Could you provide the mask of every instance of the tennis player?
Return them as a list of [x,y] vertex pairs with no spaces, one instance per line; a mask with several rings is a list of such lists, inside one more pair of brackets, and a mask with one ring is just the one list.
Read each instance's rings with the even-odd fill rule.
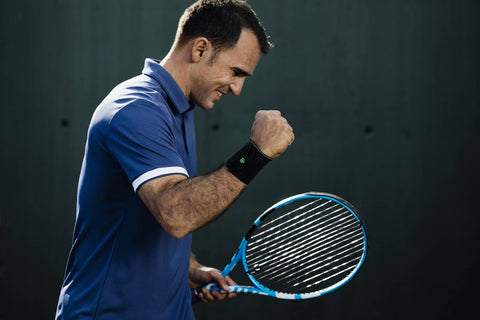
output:
[[[100,104],[94,113],[89,127],[83,163],[78,185],[77,213],[72,246],[58,303],[56,319],[126,319],[194,319],[192,306],[191,289],[215,280],[225,290],[229,284],[235,284],[231,278],[222,276],[219,270],[201,265],[191,252],[191,233],[221,215],[259,171],[272,159],[280,156],[294,140],[293,130],[278,111],[258,111],[251,130],[251,140],[221,166],[207,174],[197,176],[193,113],[194,105],[209,111],[225,94],[239,95],[246,78],[252,74],[262,54],[266,54],[271,46],[256,15],[247,3],[237,0],[201,0],[188,7],[180,19],[174,43],[163,60],[147,59],[141,74],[118,85]],[[204,302],[222,300],[235,295],[203,290],[198,297]]]

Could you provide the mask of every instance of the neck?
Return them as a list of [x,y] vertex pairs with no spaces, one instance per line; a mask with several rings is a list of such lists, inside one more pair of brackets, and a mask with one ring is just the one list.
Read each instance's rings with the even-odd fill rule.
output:
[[186,62],[187,57],[185,53],[178,49],[174,46],[166,56],[161,60],[160,64],[174,79],[179,86],[186,97],[189,100],[190,91],[189,86],[190,68],[190,64]]

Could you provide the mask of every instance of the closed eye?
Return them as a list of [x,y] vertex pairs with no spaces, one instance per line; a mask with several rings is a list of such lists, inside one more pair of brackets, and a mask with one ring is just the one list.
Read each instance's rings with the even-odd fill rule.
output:
[[251,76],[251,74],[247,72],[246,71],[236,67],[234,67],[233,69],[232,67],[233,74],[234,76],[239,77],[246,77]]

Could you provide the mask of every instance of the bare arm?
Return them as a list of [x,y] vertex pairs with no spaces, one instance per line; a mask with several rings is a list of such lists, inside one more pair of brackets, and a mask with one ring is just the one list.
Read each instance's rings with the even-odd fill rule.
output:
[[141,198],[149,210],[155,217],[165,231],[174,237],[180,238],[197,229],[215,219],[225,211],[229,206],[239,195],[246,185],[231,174],[224,165],[208,174],[188,179],[184,176],[180,175],[174,175],[158,178],[147,182],[139,188],[138,193]]
[[[138,194],[149,210],[167,233],[176,238],[180,238],[197,229],[220,216],[240,194],[246,185],[231,173],[225,166],[221,167],[207,174],[189,179],[181,175],[164,176],[146,182],[138,190]],[[275,158],[281,155],[294,140],[293,130],[282,116],[279,111],[259,111],[256,115],[251,134],[251,138],[265,155],[271,158]]]

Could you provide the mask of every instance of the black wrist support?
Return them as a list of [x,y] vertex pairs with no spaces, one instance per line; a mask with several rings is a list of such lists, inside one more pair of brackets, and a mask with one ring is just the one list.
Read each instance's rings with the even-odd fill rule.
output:
[[228,169],[233,175],[246,184],[248,184],[256,175],[271,159],[262,153],[258,148],[253,141],[250,141],[229,159],[227,160],[225,164]]

